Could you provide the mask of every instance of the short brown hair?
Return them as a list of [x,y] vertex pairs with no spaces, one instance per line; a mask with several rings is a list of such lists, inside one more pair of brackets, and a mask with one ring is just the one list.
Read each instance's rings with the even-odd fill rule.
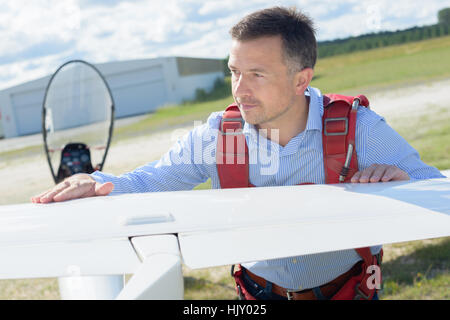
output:
[[246,16],[230,29],[230,33],[233,39],[240,41],[252,40],[260,37],[269,36],[281,36],[283,45],[283,50],[287,65],[291,72],[301,71],[305,68],[314,68],[317,57],[317,44],[315,36],[315,32],[312,20],[305,14],[293,8],[274,7],[257,11]]

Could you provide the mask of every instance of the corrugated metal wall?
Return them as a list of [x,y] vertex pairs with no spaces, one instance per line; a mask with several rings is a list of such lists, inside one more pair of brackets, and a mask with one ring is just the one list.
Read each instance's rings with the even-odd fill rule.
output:
[[40,89],[36,90],[14,93],[10,95],[11,104],[14,111],[14,119],[16,123],[18,135],[25,135],[35,133],[41,131],[42,104],[44,95],[45,89]]
[[160,106],[164,104],[167,100],[167,96],[162,64],[140,70],[132,70],[127,73],[115,74],[105,77],[111,89],[116,106],[116,117],[122,117],[154,111]]

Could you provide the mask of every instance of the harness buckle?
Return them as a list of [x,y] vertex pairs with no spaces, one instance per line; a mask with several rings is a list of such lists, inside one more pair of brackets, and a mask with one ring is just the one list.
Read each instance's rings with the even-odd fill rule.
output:
[[355,291],[356,293],[354,297],[354,300],[360,300],[361,298],[365,300],[369,300],[370,298],[370,296],[365,294],[365,293],[360,290],[360,284],[357,284],[355,287]]
[[286,295],[288,300],[293,300],[293,295],[291,294],[297,292],[298,291],[286,289]]
[[[241,135],[244,127],[245,122],[243,118],[222,118],[221,121],[220,126],[220,130],[223,136],[224,135],[229,135],[234,136]],[[237,133],[236,131],[230,132],[225,132],[223,129],[223,123],[226,122],[239,122],[241,123],[241,127],[239,131]]]
[[[348,131],[348,118],[346,117],[341,117],[339,118],[329,118],[325,119],[324,124],[324,135],[327,136],[334,136],[347,135]],[[333,121],[345,121],[345,130],[342,132],[328,132],[327,129],[327,123]]]
[[375,255],[375,256],[377,263],[377,264],[380,268],[382,263],[382,258],[381,253],[380,251],[379,253]]
[[358,109],[358,108],[360,104],[360,100],[357,96],[353,101],[352,105],[352,109],[354,110]]
[[242,291],[241,287],[238,283],[236,286],[238,291],[239,300],[246,300],[245,296]]

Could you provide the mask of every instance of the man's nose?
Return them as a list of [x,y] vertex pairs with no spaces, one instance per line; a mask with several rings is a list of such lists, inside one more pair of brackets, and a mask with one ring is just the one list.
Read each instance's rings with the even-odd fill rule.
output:
[[251,96],[251,89],[249,85],[248,80],[244,75],[240,74],[238,80],[237,78],[234,84],[234,95],[237,97]]

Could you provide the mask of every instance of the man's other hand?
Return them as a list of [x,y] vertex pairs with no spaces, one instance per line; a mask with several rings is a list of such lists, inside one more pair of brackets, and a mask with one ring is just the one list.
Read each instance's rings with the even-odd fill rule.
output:
[[410,179],[409,175],[404,171],[392,165],[378,164],[374,164],[362,171],[356,172],[351,179],[351,183],[369,183],[395,181],[406,180]]
[[114,188],[113,183],[109,182],[102,184],[97,182],[88,174],[77,174],[66,179],[54,187],[38,195],[31,198],[31,202],[36,203],[44,203],[57,202],[80,198],[108,195]]

